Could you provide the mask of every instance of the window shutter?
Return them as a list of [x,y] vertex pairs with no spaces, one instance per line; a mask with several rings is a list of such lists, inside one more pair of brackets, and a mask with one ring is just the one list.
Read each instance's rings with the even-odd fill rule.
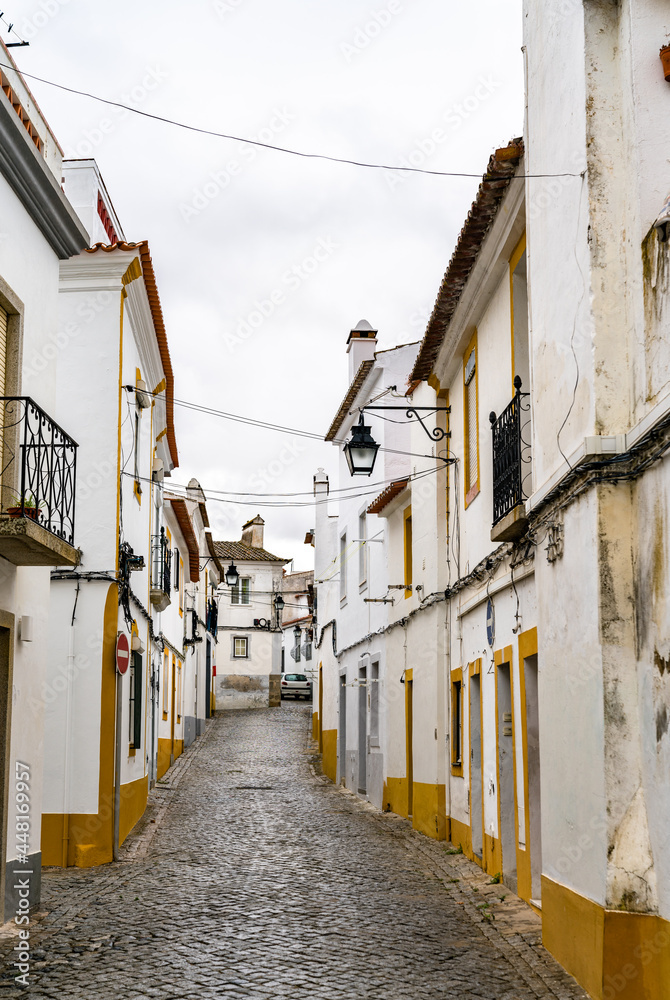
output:
[[142,655],[136,652],[133,653],[134,669],[134,675],[133,679],[134,687],[134,713],[133,736],[133,745],[135,749],[139,749],[141,745],[142,727],[142,691],[143,687],[142,674]]

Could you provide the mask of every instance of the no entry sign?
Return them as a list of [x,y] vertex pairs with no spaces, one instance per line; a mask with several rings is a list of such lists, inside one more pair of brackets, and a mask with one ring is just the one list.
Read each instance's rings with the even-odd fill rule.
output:
[[127,672],[130,660],[130,646],[128,638],[126,634],[122,632],[117,636],[116,651],[116,666],[119,673],[123,675]]

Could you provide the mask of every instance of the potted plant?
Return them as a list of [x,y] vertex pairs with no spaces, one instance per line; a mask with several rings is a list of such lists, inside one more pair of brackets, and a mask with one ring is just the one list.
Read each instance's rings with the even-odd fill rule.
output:
[[670,82],[670,45],[665,45],[660,50],[660,56],[663,66],[664,73],[666,81]]
[[33,492],[27,491],[22,498],[20,494],[13,494],[12,498],[13,502],[12,506],[8,506],[5,511],[10,517],[18,517],[25,516],[30,518],[35,521],[39,520],[41,513],[41,508],[45,506],[43,500],[38,504]]

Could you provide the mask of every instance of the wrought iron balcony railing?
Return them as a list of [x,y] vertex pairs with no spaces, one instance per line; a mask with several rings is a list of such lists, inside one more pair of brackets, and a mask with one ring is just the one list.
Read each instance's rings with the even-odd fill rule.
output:
[[31,397],[0,397],[2,408],[2,419],[0,429],[0,453],[2,457],[1,485],[2,513],[9,516],[30,518],[55,536],[74,546],[76,469],[77,444]]
[[216,602],[212,599],[207,600],[206,629],[211,635],[216,635],[218,619],[218,610]]
[[493,445],[493,522],[494,526],[516,507],[524,503],[527,498],[524,492],[525,467],[530,465],[530,446],[523,438],[523,429],[529,418],[524,420],[524,414],[530,414],[530,405],[522,402],[530,394],[521,392],[521,378],[516,376],[513,383],[517,391],[511,402],[499,416],[492,412],[489,417],[492,429]]
[[152,578],[151,585],[152,591],[158,591],[167,596],[169,604],[171,581],[171,553],[164,528],[162,527],[160,533],[152,537]]

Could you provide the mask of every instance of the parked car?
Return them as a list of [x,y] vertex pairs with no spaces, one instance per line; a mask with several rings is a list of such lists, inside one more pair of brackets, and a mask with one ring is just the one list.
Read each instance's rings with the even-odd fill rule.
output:
[[280,689],[281,699],[291,696],[295,699],[300,698],[311,699],[312,695],[312,683],[304,674],[291,673],[282,675]]

